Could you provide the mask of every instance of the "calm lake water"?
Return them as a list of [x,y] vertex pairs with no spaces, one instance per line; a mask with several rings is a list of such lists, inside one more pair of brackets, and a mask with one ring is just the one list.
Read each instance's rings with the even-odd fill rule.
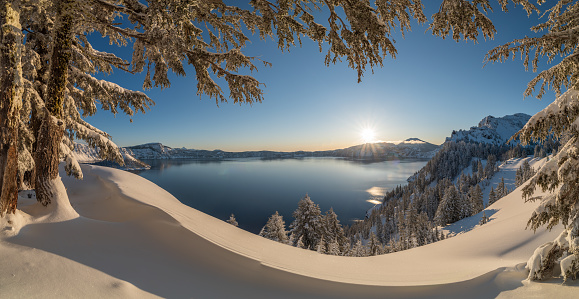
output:
[[332,206],[342,224],[350,224],[357,219],[363,219],[366,211],[383,198],[384,192],[401,184],[406,184],[406,179],[426,164],[426,160],[407,160],[364,163],[334,158],[305,158],[299,159],[264,160],[256,159],[240,159],[223,161],[171,160],[143,160],[152,166],[150,170],[138,172],[139,175],[155,183],[169,192],[185,204],[222,220],[228,220],[231,213],[235,214],[239,227],[257,234],[271,215],[277,211],[283,216],[287,226],[293,221],[292,213],[297,207],[297,203],[307,193],[314,202],[319,205],[323,213]]

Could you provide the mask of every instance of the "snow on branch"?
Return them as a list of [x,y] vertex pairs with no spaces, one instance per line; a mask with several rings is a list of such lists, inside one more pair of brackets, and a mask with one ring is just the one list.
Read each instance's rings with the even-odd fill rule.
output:
[[150,109],[149,105],[154,105],[154,102],[143,92],[126,89],[114,83],[97,79],[81,71],[74,67],[70,67],[71,71],[70,82],[83,90],[83,94],[77,93],[72,93],[73,96],[83,96],[75,100],[79,101],[92,102],[99,100],[104,110],[109,110],[114,114],[118,113],[118,107],[127,115],[132,116],[136,112],[140,112],[145,113],[145,109]]
[[87,142],[90,147],[94,147],[99,149],[99,156],[103,159],[116,162],[121,165],[124,165],[124,161],[122,156],[117,145],[109,139],[95,131],[91,129],[92,126],[88,127],[83,124],[73,121],[67,120],[66,127],[74,131],[76,139],[81,139]]
[[532,142],[545,140],[551,136],[560,137],[570,129],[579,130],[578,117],[579,119],[579,91],[575,89],[570,89],[563,94],[541,111],[534,115],[527,123],[514,137],[520,138],[524,145]]

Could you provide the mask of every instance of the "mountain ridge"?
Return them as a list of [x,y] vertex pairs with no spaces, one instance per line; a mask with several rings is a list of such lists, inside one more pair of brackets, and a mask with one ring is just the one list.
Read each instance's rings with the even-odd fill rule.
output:
[[502,117],[496,117],[489,115],[481,120],[476,127],[472,127],[468,130],[453,131],[450,137],[447,137],[445,143],[450,141],[457,142],[461,141],[470,142],[486,143],[488,144],[501,145],[505,143],[525,125],[531,117],[531,116],[524,113],[517,113],[512,115],[506,115]]

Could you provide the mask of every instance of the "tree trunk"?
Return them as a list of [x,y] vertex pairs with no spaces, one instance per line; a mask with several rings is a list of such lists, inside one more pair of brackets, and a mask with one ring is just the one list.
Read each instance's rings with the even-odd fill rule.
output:
[[18,174],[18,137],[19,111],[21,104],[21,98],[23,90],[22,85],[21,53],[22,41],[21,27],[20,22],[19,7],[17,1],[8,1],[0,4],[0,41],[2,46],[0,52],[0,217],[7,213],[14,213],[17,207],[18,191],[17,172]]
[[52,199],[53,193],[50,189],[50,181],[58,178],[58,167],[59,161],[60,145],[64,131],[64,125],[62,121],[63,105],[68,77],[68,69],[71,56],[72,34],[73,22],[74,0],[57,0],[56,3],[57,16],[53,32],[53,38],[52,51],[49,69],[49,78],[45,101],[47,112],[43,119],[38,133],[35,154],[35,187],[37,200],[46,206],[51,203]]

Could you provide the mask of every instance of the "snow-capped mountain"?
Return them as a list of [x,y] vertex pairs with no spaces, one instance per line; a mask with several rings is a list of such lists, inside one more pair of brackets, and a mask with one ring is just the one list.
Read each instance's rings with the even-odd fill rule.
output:
[[487,143],[497,145],[503,144],[507,141],[525,125],[531,116],[523,113],[517,113],[517,114],[500,117],[487,116],[480,121],[477,127],[472,127],[468,130],[453,131],[451,136],[446,138],[446,142],[451,141],[457,142],[460,141],[480,143]]

